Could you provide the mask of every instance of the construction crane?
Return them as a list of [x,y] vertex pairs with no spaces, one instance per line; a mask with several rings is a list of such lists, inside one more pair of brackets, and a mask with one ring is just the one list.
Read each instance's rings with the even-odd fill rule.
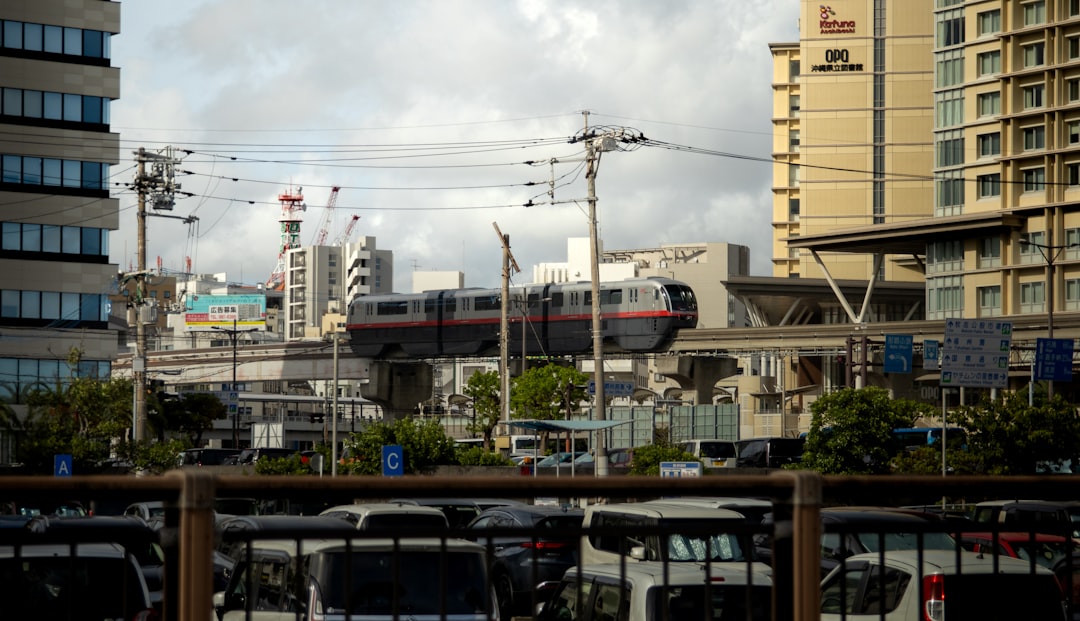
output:
[[360,218],[360,215],[352,215],[350,221],[342,232],[334,241],[332,245],[335,246],[340,246],[348,242],[355,227]]
[[299,213],[306,210],[306,206],[303,202],[302,188],[297,188],[294,193],[291,187],[287,191],[279,194],[278,198],[281,205],[281,215],[279,219],[281,234],[281,240],[279,250],[278,263],[266,284],[267,290],[283,290],[285,285],[286,257],[288,250],[299,246],[301,220]]
[[329,229],[332,223],[338,195],[341,187],[333,186],[328,199],[319,227],[316,232],[312,246],[320,246],[324,245],[327,239]]

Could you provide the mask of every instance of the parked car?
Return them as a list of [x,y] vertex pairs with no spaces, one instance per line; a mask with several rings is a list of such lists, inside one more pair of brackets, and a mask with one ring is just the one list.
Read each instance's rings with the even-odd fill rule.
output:
[[164,518],[165,514],[165,506],[164,502],[158,501],[148,501],[129,504],[125,509],[123,513],[124,516],[134,516],[147,521],[157,518]]
[[1074,538],[1080,539],[1080,502],[1065,502],[1038,500],[992,500],[976,503],[972,519],[979,524],[998,524],[1002,528],[1016,531],[1031,530],[1052,534],[1065,535],[1070,534]]
[[239,456],[240,449],[208,448],[193,448],[181,452],[177,458],[177,467],[192,466],[219,466],[224,465],[225,460],[231,456]]
[[429,534],[449,529],[449,524],[445,514],[439,509],[435,507],[394,503],[362,503],[364,504],[338,505],[324,510],[319,515],[339,518],[347,521],[360,530],[399,530],[412,529]]
[[261,459],[274,459],[287,458],[298,453],[298,450],[283,448],[260,447],[258,448],[251,448],[242,450],[237,457],[237,464],[242,465],[253,465]]
[[119,546],[138,563],[152,607],[160,609],[163,595],[163,576],[165,557],[160,543],[159,532],[138,516],[47,516],[41,515],[33,518],[25,525],[32,533],[45,534],[67,540],[74,538],[91,543],[107,543]]
[[1024,532],[963,532],[960,537],[962,547],[966,550],[979,553],[995,554],[1034,562],[1049,569],[1054,569],[1071,554],[1080,554],[1080,544],[1070,538],[1042,533]]
[[135,558],[117,544],[105,543],[54,544],[50,543],[0,547],[0,582],[4,587],[3,617],[12,619],[87,620],[117,619],[147,621],[157,618],[143,574]]
[[1064,595],[1053,573],[1045,568],[1011,558],[945,550],[926,550],[872,552],[851,557],[826,576],[821,585],[821,620],[932,621],[947,619],[1021,619],[1047,621],[1061,621],[1065,619]]
[[444,513],[451,528],[463,528],[481,512],[476,503],[468,499],[438,498],[427,498],[405,499],[398,498],[390,500],[391,503],[406,505],[415,505],[435,507]]
[[693,439],[680,442],[679,447],[684,451],[693,455],[703,463],[705,467],[722,468],[732,468],[736,466],[737,448],[736,441],[716,439]]
[[[738,562],[745,568],[754,555],[750,537],[744,533],[745,517],[736,511],[700,506],[657,502],[592,505],[586,508],[583,522],[586,532],[581,541],[581,565],[616,564],[625,559],[653,561],[712,563]],[[661,530],[671,533],[661,537]]]
[[[577,563],[577,537],[566,533],[581,530],[584,510],[557,507],[520,505],[490,508],[480,513],[467,527],[472,532],[466,537],[485,546],[491,553],[490,575],[494,586],[502,617],[508,618],[517,614],[526,614],[535,608],[532,604],[534,594],[542,598],[545,594],[537,590],[537,584],[558,581],[569,567]],[[498,530],[515,529],[520,532],[501,534]],[[527,530],[537,531],[537,537],[529,537]]]
[[570,568],[557,586],[551,598],[538,613],[538,621],[702,621],[710,618],[714,621],[770,621],[772,617],[772,589],[770,576],[744,570],[746,565],[737,568],[711,564],[708,574],[702,566],[658,563],[629,563]]
[[328,542],[310,546],[308,578],[307,621],[343,621],[347,618],[373,620],[408,619],[412,621],[432,621],[443,618],[459,621],[487,621],[500,619],[493,592],[488,581],[485,548],[477,543],[456,539],[418,538],[388,539],[353,539],[348,548],[344,542]]
[[537,467],[542,468],[553,468],[557,466],[569,468],[571,463],[575,461],[576,459],[588,454],[586,451],[572,452],[558,452],[544,457],[537,462]]
[[765,437],[741,440],[737,442],[737,448],[736,467],[742,467],[771,468],[769,469],[781,468],[789,464],[801,462],[805,442],[805,438],[793,438]]

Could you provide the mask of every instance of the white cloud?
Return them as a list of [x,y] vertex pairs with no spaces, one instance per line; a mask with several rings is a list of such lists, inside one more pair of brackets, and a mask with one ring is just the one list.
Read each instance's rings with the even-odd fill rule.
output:
[[[141,0],[122,5],[122,34],[113,40],[113,62],[122,69],[122,95],[112,108],[112,125],[121,135],[125,159],[135,148],[171,144],[197,152],[185,158],[183,188],[200,196],[180,201],[174,214],[198,216],[200,239],[193,245],[180,222],[151,218],[147,254],[178,270],[190,255],[198,272],[228,272],[231,279],[252,283],[266,280],[276,263],[279,243],[277,195],[293,184],[302,185],[308,206],[302,243],[313,239],[331,185],[342,185],[332,236],[356,213],[362,217],[353,235],[375,235],[379,247],[395,251],[396,290],[410,289],[412,268],[464,270],[469,286],[497,286],[501,249],[491,223],[510,236],[515,256],[528,275],[534,263],[565,260],[566,238],[588,235],[582,207],[568,204],[521,207],[530,199],[545,201],[551,167],[523,163],[559,158],[557,200],[585,198],[585,175],[572,172],[582,147],[560,140],[555,146],[481,151],[476,142],[570,137],[583,127],[582,109],[590,110],[589,124],[629,126],[658,141],[767,158],[770,152],[771,70],[768,42],[797,40],[798,2],[790,0],[775,3],[521,0],[517,3],[451,1],[356,2],[259,0],[176,2]],[[755,274],[769,273],[770,164],[646,147],[630,152],[604,154],[596,181],[605,248],[651,247],[663,243],[726,241],[750,245]],[[120,232],[112,241],[113,260],[126,268],[135,253],[134,197],[124,195]],[[463,143],[459,154],[422,157],[423,145]]]

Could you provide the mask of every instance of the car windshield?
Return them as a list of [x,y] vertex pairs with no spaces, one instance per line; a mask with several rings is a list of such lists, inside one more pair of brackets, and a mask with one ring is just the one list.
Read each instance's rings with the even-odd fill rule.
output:
[[466,615],[485,614],[490,610],[483,555],[474,552],[402,551],[396,556],[390,551],[368,552],[356,551],[350,560],[344,552],[332,553],[320,583],[323,610],[326,614],[389,615],[396,611],[402,615]]
[[[911,533],[884,533],[883,537],[884,543],[884,549],[888,551],[928,549],[947,550],[955,550],[957,545],[954,539],[948,534],[936,532],[927,532],[922,534]],[[860,533],[855,536],[867,552],[881,552],[881,539],[878,533]]]
[[431,514],[396,514],[390,513],[369,515],[365,521],[365,530],[382,530],[391,531],[409,529],[429,531],[434,530],[445,530],[447,526],[447,520],[443,515]]
[[734,458],[736,455],[734,442],[702,442],[700,450],[703,457],[718,458]]

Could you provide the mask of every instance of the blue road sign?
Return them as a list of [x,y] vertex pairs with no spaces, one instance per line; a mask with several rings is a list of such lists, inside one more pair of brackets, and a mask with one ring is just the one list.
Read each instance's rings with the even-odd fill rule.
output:
[[950,387],[958,386],[977,387],[1003,387],[1007,386],[1009,355],[1011,345],[1012,325],[1009,321],[982,319],[954,319],[946,319],[944,345],[940,354],[941,386]]
[[387,445],[382,447],[382,472],[383,476],[403,476],[404,470],[403,449],[401,445]]
[[885,350],[884,371],[887,373],[912,373],[912,361],[913,339],[912,335],[897,335],[885,335]]
[[668,462],[662,461],[660,464],[660,473],[661,477],[671,477],[675,478],[690,477],[701,477],[702,467],[701,462]]
[[54,457],[54,476],[59,477],[68,477],[72,476],[73,462],[72,454],[56,454]]
[[[604,381],[604,389],[605,395],[609,397],[616,396],[632,396],[635,385],[631,382]],[[588,394],[594,395],[596,392],[596,386],[595,381],[590,381],[587,388]]]
[[927,339],[923,341],[923,367],[927,370],[937,370],[939,367],[939,341]]
[[1037,343],[1035,365],[1035,380],[1047,380],[1059,382],[1072,381],[1072,371],[1074,344],[1072,339],[1056,339],[1038,338]]

